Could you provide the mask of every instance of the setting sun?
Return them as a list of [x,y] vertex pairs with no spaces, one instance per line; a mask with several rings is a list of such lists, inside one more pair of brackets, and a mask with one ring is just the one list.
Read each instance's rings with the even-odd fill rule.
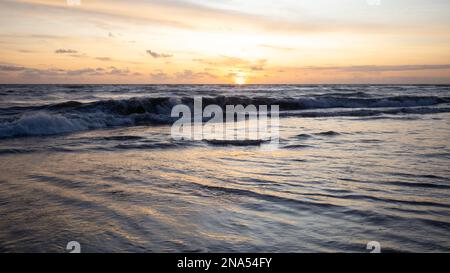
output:
[[243,74],[238,74],[234,76],[234,80],[235,84],[242,85],[246,83],[246,76]]

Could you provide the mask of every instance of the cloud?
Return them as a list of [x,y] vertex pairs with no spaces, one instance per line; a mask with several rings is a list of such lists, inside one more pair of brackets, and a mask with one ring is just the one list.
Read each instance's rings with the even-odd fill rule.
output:
[[218,78],[217,76],[208,72],[195,72],[191,70],[187,69],[186,70],[172,74],[169,74],[159,70],[155,72],[150,74],[150,77],[152,81],[157,82],[172,82],[176,83],[185,82],[192,82],[204,80],[209,79],[214,79]]
[[261,59],[257,61],[256,64],[251,65],[250,68],[251,70],[256,71],[260,71],[264,70],[264,67],[267,61],[266,59]]
[[174,56],[170,54],[158,53],[151,50],[146,50],[146,53],[150,55],[154,58],[168,58]]
[[124,76],[137,75],[136,72],[132,72],[127,68],[119,68],[112,66],[104,68],[100,67],[96,68],[67,69],[51,68],[45,69],[41,69],[21,66],[11,65],[0,65],[0,72],[9,73],[19,73],[19,76],[30,77],[39,77],[44,76],[49,77],[78,76],[102,76],[109,75]]
[[0,72],[13,72],[22,71],[26,70],[26,68],[21,66],[5,65],[0,65]]
[[56,52],[54,53],[59,54],[75,54],[79,52],[77,50],[69,49],[58,49],[54,51]]
[[[3,0],[2,5],[10,10],[26,13],[33,11],[32,15],[50,15],[58,19],[71,18],[98,25],[111,26],[112,22],[157,27],[167,27],[185,30],[204,30],[229,31],[234,32],[239,31],[283,33],[346,32],[354,33],[383,32],[391,33],[399,30],[415,34],[420,30],[430,30],[429,25],[410,19],[406,22],[402,20],[396,20],[397,13],[389,14],[388,20],[380,20],[362,13],[357,16],[349,17],[345,19],[341,18],[342,13],[324,13],[319,10],[310,11],[298,4],[288,4],[282,1],[262,12],[259,8],[253,9],[244,9],[238,4],[223,4],[230,1],[218,1],[222,4],[213,4],[208,1],[164,0],[143,1],[139,0],[136,5],[119,1],[97,1],[91,5],[85,5],[81,8],[67,8],[65,1],[40,1],[32,0],[12,1]],[[433,31],[447,33],[445,24],[434,25]],[[333,3],[331,5],[351,10],[361,5],[345,5]],[[284,10],[281,16],[274,10]],[[250,4],[259,7],[265,6],[258,3],[260,5]],[[367,12],[366,8],[359,11]]]
[[263,44],[259,45],[260,47],[272,49],[282,51],[291,51],[295,50],[294,48],[278,46],[274,45]]
[[86,58],[90,57],[88,56],[84,53],[80,54],[72,54],[68,55],[68,56],[76,58]]
[[102,61],[112,61],[112,58],[108,57],[95,57],[95,59]]
[[236,68],[245,70],[260,71],[264,70],[267,62],[267,59],[250,60],[246,60],[238,57],[228,56],[221,56],[218,58],[209,60],[198,58],[192,59],[192,61],[200,63],[206,65],[216,67]]
[[186,80],[191,81],[189,80],[194,80],[202,78],[216,78],[217,76],[207,72],[193,72],[192,70],[188,70],[188,69],[181,72],[179,72],[175,73],[175,78],[179,80]]
[[24,53],[34,53],[37,51],[29,50],[21,49],[16,51],[19,51],[17,52]]
[[170,76],[168,74],[161,71],[160,71],[156,73],[151,73],[150,76],[151,79],[155,81],[165,81],[170,79]]
[[264,70],[263,66],[251,66],[250,69],[254,71],[263,71]]
[[350,66],[322,66],[324,67],[316,66],[312,66],[301,68],[308,70],[331,70],[343,72],[384,72],[403,71],[407,71],[430,70],[437,70],[450,69],[450,64],[441,64],[437,65],[433,64],[422,64],[420,65],[380,65],[382,66],[374,65]]
[[90,68],[83,68],[85,69],[71,70],[65,71],[65,74],[69,76],[82,75],[88,74],[97,73],[96,69]]
[[248,65],[250,62],[244,59],[238,57],[228,56],[222,56],[222,60],[219,61],[219,64],[231,66],[233,66]]
[[128,68],[122,69],[117,68],[113,66],[108,68],[110,68],[110,69],[107,73],[107,74],[112,75],[125,76],[130,75],[130,72]]
[[136,64],[140,62],[137,62],[120,60],[115,59],[110,57],[102,56],[97,57],[91,56],[85,53],[78,53],[78,51],[70,49],[59,49],[54,52],[57,54],[69,54],[65,56],[67,56],[75,58],[87,58],[95,60],[97,60],[105,62],[114,62],[129,63]]
[[23,35],[17,35],[23,38],[30,37],[40,39],[57,39],[55,40],[62,39],[66,39],[69,37],[55,35],[41,34],[33,34],[29,36]]
[[[110,22],[117,20],[124,22],[145,25],[164,26],[183,29],[190,29],[193,27],[186,24],[181,20],[169,20],[162,16],[155,18],[152,14],[148,14],[148,9],[144,9],[145,11],[140,13],[127,7],[130,7],[129,3],[124,3],[122,6],[120,3],[116,3],[117,7],[116,9],[111,9],[111,3],[95,5],[91,9],[88,5],[83,8],[72,8],[68,9],[65,1],[41,2],[30,0],[17,1],[5,0],[1,3],[4,8],[27,13],[31,11],[33,15],[50,15],[54,18],[66,18],[69,16],[74,17],[76,16],[82,20],[103,24],[110,25]],[[146,3],[147,7],[155,9],[164,4],[165,1],[161,1],[159,5],[156,3]],[[49,39],[54,38],[61,38],[61,37],[41,35],[43,37],[37,37],[37,35],[29,35],[28,37]],[[89,18],[96,18],[94,20]]]

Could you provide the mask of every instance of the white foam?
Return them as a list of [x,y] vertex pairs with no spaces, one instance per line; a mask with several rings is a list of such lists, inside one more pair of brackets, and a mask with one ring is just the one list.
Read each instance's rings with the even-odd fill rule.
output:
[[46,112],[34,112],[36,113],[27,114],[15,121],[0,125],[0,137],[28,136],[41,135],[48,135],[66,133],[77,131],[87,130],[88,128],[82,121],[69,119],[59,114],[50,114]]

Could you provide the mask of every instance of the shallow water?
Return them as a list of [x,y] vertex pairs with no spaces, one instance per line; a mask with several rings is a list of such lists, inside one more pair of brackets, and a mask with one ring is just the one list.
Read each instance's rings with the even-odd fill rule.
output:
[[[367,241],[379,241],[383,251],[427,252],[450,251],[450,137],[449,86],[269,86],[1,86],[0,95],[0,252],[65,252],[67,241],[79,241],[83,252],[208,251],[306,252],[366,252]],[[217,102],[230,101],[259,103],[275,101],[280,104],[280,142],[277,149],[264,149],[264,145],[221,145],[203,141],[171,140],[168,113],[173,103],[188,101],[194,95],[206,96]]]

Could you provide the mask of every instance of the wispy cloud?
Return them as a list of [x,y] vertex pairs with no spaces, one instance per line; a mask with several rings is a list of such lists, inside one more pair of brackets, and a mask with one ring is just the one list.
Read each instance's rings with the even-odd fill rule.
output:
[[136,64],[140,62],[129,61],[119,60],[110,57],[104,56],[89,56],[88,54],[80,52],[76,50],[68,49],[59,49],[54,52],[57,54],[64,54],[64,56],[67,56],[75,58],[84,58],[101,61],[104,62],[110,62],[129,63]]
[[214,79],[218,78],[219,77],[211,73],[205,71],[203,72],[196,72],[192,70],[186,69],[186,70],[172,74],[169,74],[162,71],[161,70],[150,74],[151,81],[158,82],[193,82],[201,80]]
[[24,76],[32,77],[49,76],[55,77],[64,76],[85,76],[83,75],[92,76],[98,76],[111,75],[124,76],[135,75],[135,72],[131,72],[128,68],[118,68],[114,66],[93,68],[71,69],[67,69],[51,68],[43,69],[12,65],[0,65],[0,72],[16,73],[20,73]]
[[[76,8],[72,8],[68,7],[65,1],[43,1],[39,2],[31,0],[14,1],[10,0],[3,0],[1,4],[6,8],[24,12],[28,12],[32,11],[35,14],[50,14],[55,17],[67,18],[67,16],[83,18],[84,20],[95,21],[101,24],[111,25],[107,22],[118,21],[140,24],[150,24],[158,26],[164,26],[183,29],[189,29],[193,27],[180,21],[167,19],[167,17],[150,15],[146,12],[150,8],[156,9],[159,6],[166,4],[162,0],[160,4],[156,3],[146,3],[146,7],[145,12],[136,12],[128,2],[123,5],[118,2],[114,3],[119,7],[111,10],[111,2],[106,4],[98,3],[91,5],[82,5]],[[95,20],[91,20],[90,18],[95,18]],[[47,38],[51,38],[50,34]]]
[[153,81],[160,82],[165,81],[170,79],[170,76],[168,74],[161,71],[158,72],[154,73],[152,73],[151,72],[150,77]]
[[64,49],[60,48],[62,49],[58,49],[54,51],[57,54],[75,54],[79,52],[77,50],[69,49]]
[[30,50],[20,49],[16,51],[19,51],[17,52],[24,53],[36,53],[36,51]]
[[260,44],[259,46],[264,48],[273,49],[271,50],[287,51],[292,51],[296,49],[290,47],[286,47],[274,45],[264,44]]
[[27,68],[21,66],[5,65],[0,65],[0,71],[3,72],[10,72],[23,71]]
[[130,70],[127,68],[123,69],[117,68],[113,66],[108,68],[111,70],[107,71],[107,74],[114,75],[122,76],[126,76],[131,74]]
[[206,65],[214,67],[236,68],[240,69],[256,71],[260,71],[264,70],[267,63],[267,59],[247,60],[242,58],[230,56],[221,56],[218,58],[210,59],[196,58],[191,61],[200,63]]
[[62,39],[67,39],[68,37],[56,35],[44,34],[33,34],[28,36],[26,35],[17,35],[20,36],[23,38],[32,37],[32,38],[43,39],[53,39],[57,40]]
[[95,57],[95,59],[102,61],[112,61],[113,59],[109,57]]
[[146,53],[153,57],[154,58],[169,58],[173,56],[172,54],[158,53],[154,51],[150,50],[146,50]]
[[208,72],[194,72],[191,70],[185,70],[182,72],[177,72],[175,75],[176,79],[183,81],[188,81],[195,80],[201,78],[216,78],[216,76]]
[[[5,0],[5,4],[10,8],[50,14],[54,16],[79,16],[83,18],[93,18],[107,24],[112,21],[119,21],[146,25],[161,26],[181,29],[210,30],[234,30],[251,29],[264,32],[291,33],[315,32],[322,31],[327,32],[347,30],[357,30],[365,32],[378,31],[390,31],[393,27],[381,21],[360,20],[356,21],[334,21],[330,19],[317,18],[310,20],[308,16],[299,15],[286,18],[274,16],[270,14],[262,14],[218,7],[185,1],[174,0],[168,1],[157,0],[151,1],[139,1],[139,7],[138,11],[129,3],[123,4],[115,2],[116,8],[112,9],[110,3],[105,4],[98,2],[92,5],[86,5],[79,8],[67,8],[66,3],[24,1],[16,2]],[[226,22],[228,27],[224,28],[222,22]],[[172,14],[168,20],[167,14]],[[299,14],[303,10],[297,10]]]
[[262,59],[258,60],[255,64],[250,65],[250,69],[254,71],[263,71],[264,69],[264,67],[267,61],[266,59]]
[[420,64],[418,65],[373,65],[351,66],[312,66],[301,68],[308,70],[331,70],[345,72],[382,72],[403,71],[407,71],[430,70],[437,70],[450,69],[450,64]]

